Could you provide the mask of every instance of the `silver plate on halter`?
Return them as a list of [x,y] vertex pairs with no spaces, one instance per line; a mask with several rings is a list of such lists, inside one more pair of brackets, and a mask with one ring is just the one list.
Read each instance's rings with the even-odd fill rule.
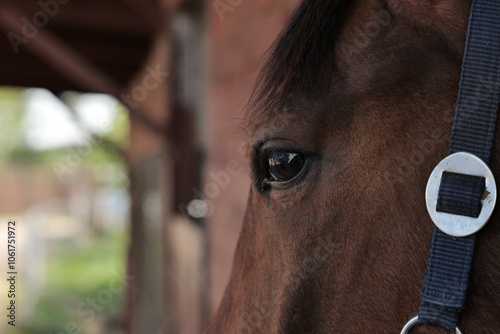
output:
[[[416,316],[408,321],[408,322],[403,328],[400,334],[408,334],[412,328],[418,325],[423,325],[424,323],[419,321],[418,316]],[[457,326],[455,333],[456,334],[462,334],[462,333]]]
[[[476,156],[472,154],[464,152],[458,152],[447,157],[440,162],[432,172],[427,184],[426,193],[426,202],[428,211],[435,225],[443,232],[451,236],[458,237],[464,237],[475,233],[481,229],[487,222],[491,215],[495,206],[497,194],[495,179],[491,171],[485,162]],[[481,177],[485,177],[485,190],[484,195],[481,201],[482,207],[479,217],[475,218],[436,211],[439,189],[443,172],[448,172]]]

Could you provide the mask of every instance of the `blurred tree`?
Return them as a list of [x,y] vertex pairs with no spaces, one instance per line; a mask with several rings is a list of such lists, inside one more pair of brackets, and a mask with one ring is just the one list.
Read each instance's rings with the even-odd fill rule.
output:
[[69,91],[65,96],[64,100],[70,108],[69,112],[74,120],[87,133],[87,140],[85,145],[73,146],[47,150],[34,150],[27,145],[24,139],[25,135],[22,128],[22,123],[26,114],[25,101],[25,88],[0,87],[0,164],[9,163],[23,165],[48,165],[58,161],[63,164],[66,157],[70,154],[77,154],[83,162],[82,166],[91,169],[104,164],[111,164],[120,169],[123,164],[123,150],[128,144],[129,125],[128,114],[125,108],[117,102],[114,106],[116,110],[110,127],[103,132],[97,132],[89,127],[79,118],[78,113],[74,111],[82,100],[89,97],[84,94]]

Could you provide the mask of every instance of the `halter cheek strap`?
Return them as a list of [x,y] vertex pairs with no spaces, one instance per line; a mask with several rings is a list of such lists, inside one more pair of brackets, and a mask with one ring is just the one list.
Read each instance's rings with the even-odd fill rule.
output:
[[437,166],[429,180],[426,194],[427,206],[435,226],[422,292],[422,297],[419,315],[408,323],[401,333],[406,333],[415,325],[425,323],[435,324],[447,328],[452,333],[460,332],[457,327],[460,312],[464,308],[468,284],[469,274],[471,268],[476,234],[488,220],[494,208],[496,199],[496,185],[492,174],[487,165],[490,159],[500,97],[500,0],[473,0],[470,15],[455,116],[449,150],[450,155]]

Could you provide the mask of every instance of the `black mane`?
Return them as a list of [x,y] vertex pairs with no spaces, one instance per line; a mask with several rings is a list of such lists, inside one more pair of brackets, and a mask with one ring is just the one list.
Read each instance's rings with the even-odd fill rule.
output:
[[331,77],[334,66],[334,51],[335,41],[342,17],[348,4],[348,0],[304,0],[297,9],[271,49],[271,55],[261,71],[251,102],[252,110],[263,112],[267,110],[277,111],[285,108],[291,97],[300,94],[312,98],[318,97],[328,91],[331,81]]

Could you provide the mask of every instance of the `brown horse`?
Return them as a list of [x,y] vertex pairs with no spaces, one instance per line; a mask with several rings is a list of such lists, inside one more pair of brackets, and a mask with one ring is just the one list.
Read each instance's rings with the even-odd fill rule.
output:
[[[434,166],[446,156],[459,81],[470,2],[453,0],[305,0],[299,7],[276,43],[254,93],[249,115],[253,137],[248,154],[254,181],[236,253],[231,278],[222,302],[205,333],[210,334],[267,333],[399,333],[407,320],[416,315],[420,304],[420,294],[434,225],[426,212],[424,193],[427,180]],[[497,333],[500,329],[500,223],[498,214],[494,214],[487,226],[479,232],[466,307],[460,318],[460,327],[463,333]],[[447,333],[441,327],[419,326],[414,333]],[[500,173],[499,151],[494,150],[491,167],[495,175]]]

